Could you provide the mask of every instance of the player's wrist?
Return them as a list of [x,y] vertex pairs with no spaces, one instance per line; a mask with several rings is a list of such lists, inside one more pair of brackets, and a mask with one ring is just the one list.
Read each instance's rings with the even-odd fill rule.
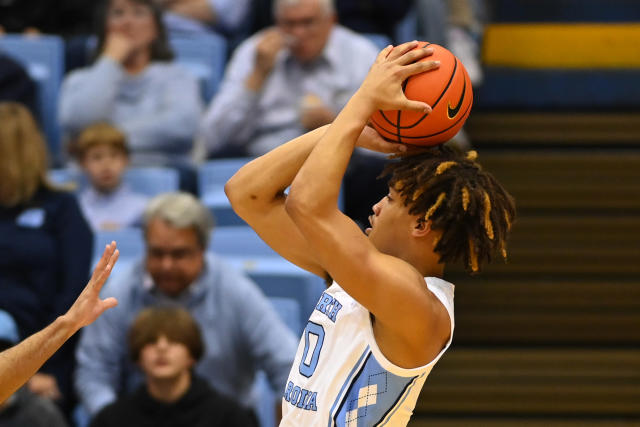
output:
[[357,111],[361,113],[364,118],[368,121],[369,118],[377,109],[374,97],[365,91],[359,89],[350,100],[350,104],[352,104]]

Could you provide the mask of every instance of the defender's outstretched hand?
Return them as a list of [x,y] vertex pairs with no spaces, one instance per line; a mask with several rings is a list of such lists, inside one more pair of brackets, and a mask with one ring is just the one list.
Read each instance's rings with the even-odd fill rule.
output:
[[66,341],[81,328],[95,321],[104,311],[117,305],[116,298],[100,299],[99,294],[119,255],[115,242],[111,242],[106,248],[87,285],[66,314],[59,317],[50,325],[27,338],[15,346],[0,353],[0,403],[4,401],[37,372],[40,368],[60,347]]
[[119,256],[119,252],[116,248],[116,243],[112,242],[106,247],[100,260],[95,268],[91,278],[86,286],[66,314],[76,328],[79,329],[95,321],[104,311],[117,305],[117,300],[113,297],[101,300],[99,294],[103,286],[110,274]]
[[417,48],[419,44],[416,40],[394,47],[390,45],[381,51],[355,96],[362,97],[373,109],[390,110],[408,110],[424,112],[431,112],[431,107],[426,103],[407,99],[403,91],[403,82],[410,76],[438,68],[440,61],[427,61],[415,62],[433,54],[433,48]]

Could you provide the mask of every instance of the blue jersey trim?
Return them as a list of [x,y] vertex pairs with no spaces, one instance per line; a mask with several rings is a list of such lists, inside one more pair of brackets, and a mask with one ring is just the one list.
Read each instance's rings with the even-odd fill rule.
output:
[[[331,408],[330,412],[330,416],[328,422],[328,427],[335,425],[335,415],[333,415],[337,404],[342,400],[344,391],[351,382],[358,375],[354,375],[356,372],[361,370],[365,364],[363,362],[371,353],[370,348],[371,347],[367,346],[352,370],[343,384],[338,395]],[[339,413],[339,407],[338,410]]]
[[[385,425],[390,421],[394,414],[402,405],[409,394],[411,390],[416,383],[418,379],[423,377],[424,373],[419,376],[414,377],[406,386],[402,393],[398,397],[398,399],[381,418],[375,425],[381,427]],[[388,417],[388,419],[382,424],[378,424],[381,422]]]

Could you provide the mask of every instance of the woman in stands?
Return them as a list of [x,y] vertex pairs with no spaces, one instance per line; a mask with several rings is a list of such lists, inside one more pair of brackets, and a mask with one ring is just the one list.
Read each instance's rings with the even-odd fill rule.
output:
[[197,79],[174,62],[159,8],[153,0],[108,0],[99,12],[97,35],[97,58],[91,66],[72,72],[63,82],[60,106],[60,120],[67,137],[72,138],[90,124],[100,121],[110,122],[125,132],[131,151],[131,158],[133,166],[148,165],[164,165],[186,167],[192,147],[192,142],[202,110],[202,103]]
[[[88,225],[82,215],[75,197],[70,193],[54,188],[47,180],[48,157],[45,143],[30,112],[23,105],[4,101],[0,106],[0,202],[0,308],[10,313],[17,322],[22,339],[42,329],[66,311],[84,287],[89,277],[93,238]],[[28,383],[32,391],[56,401],[68,412],[73,403],[71,381],[75,362],[74,355],[75,341],[72,337],[42,368]]]

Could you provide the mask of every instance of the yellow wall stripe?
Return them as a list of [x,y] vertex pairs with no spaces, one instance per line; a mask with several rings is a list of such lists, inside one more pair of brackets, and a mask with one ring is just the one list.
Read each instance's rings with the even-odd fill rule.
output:
[[626,24],[562,24],[493,24],[488,26],[485,33],[483,49],[483,60],[487,65],[532,68],[640,68],[640,23]]

